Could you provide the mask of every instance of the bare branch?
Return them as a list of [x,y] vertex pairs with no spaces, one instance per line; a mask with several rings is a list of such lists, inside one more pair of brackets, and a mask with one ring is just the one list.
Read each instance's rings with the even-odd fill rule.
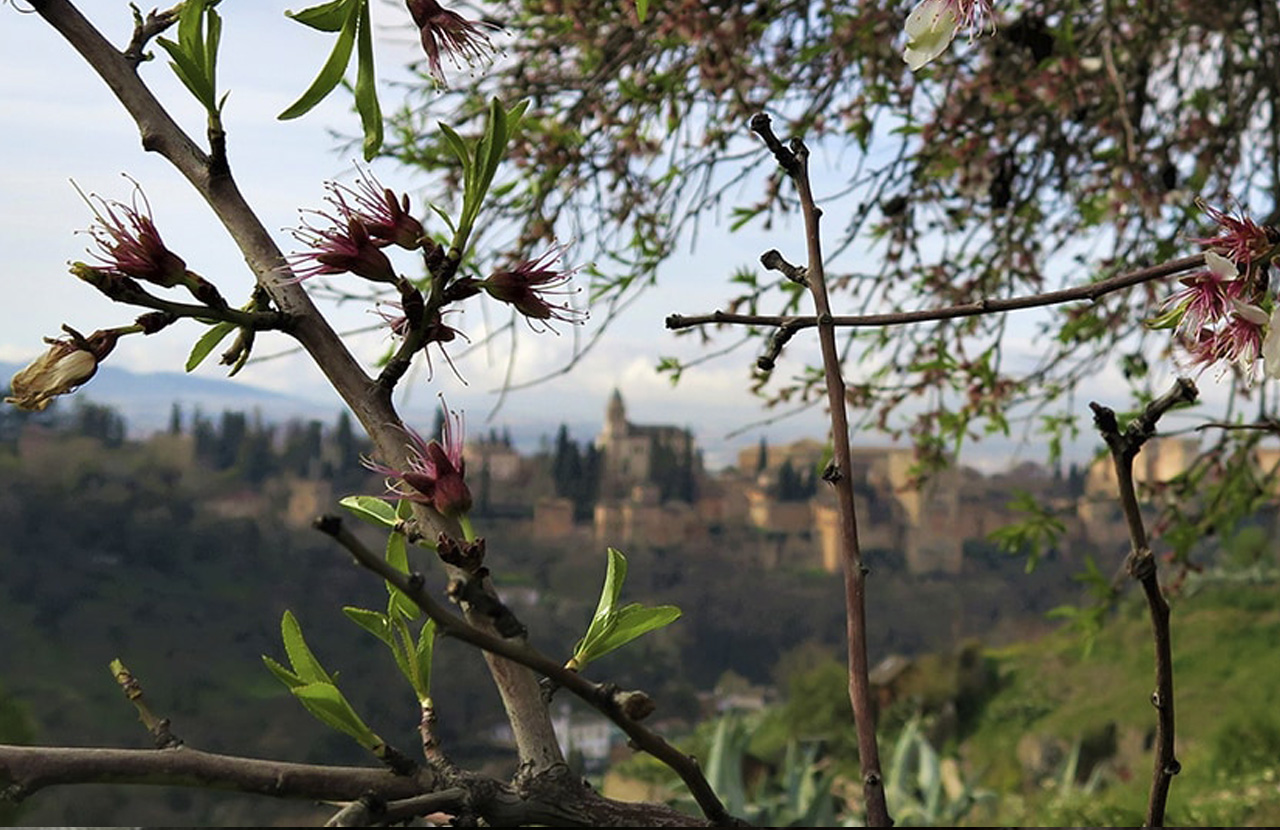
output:
[[1121,432],[1114,411],[1096,403],[1090,403],[1098,429],[1111,451],[1116,472],[1121,503],[1129,528],[1132,547],[1125,564],[1130,577],[1141,582],[1150,609],[1155,643],[1156,688],[1151,701],[1158,711],[1153,774],[1145,826],[1163,826],[1167,799],[1173,776],[1180,772],[1181,766],[1175,755],[1174,701],[1169,606],[1160,589],[1155,559],[1149,547],[1133,481],[1133,461],[1145,442],[1154,435],[1157,422],[1169,410],[1179,405],[1193,403],[1197,398],[1198,392],[1193,382],[1180,377],[1171,390],[1149,404],[1142,413]]
[[[999,313],[1084,300],[1095,301],[1104,295],[1143,283],[1199,268],[1204,265],[1204,254],[1196,254],[1072,288],[1021,297],[1002,299],[986,299],[939,309],[860,315],[833,315],[830,323],[835,327],[882,327]],[[691,316],[672,314],[666,318],[666,328],[674,330],[704,325],[725,324],[772,326],[788,326],[797,330],[818,326],[818,317],[751,315],[715,311],[709,314]]]
[[[845,588],[849,692],[857,736],[867,823],[871,826],[892,826],[887,808],[872,707],[866,639],[865,582],[866,577],[858,537],[856,512],[851,474],[852,466],[845,387],[828,297],[819,228],[820,211],[811,192],[807,163],[809,151],[799,139],[793,139],[789,149],[783,148],[771,129],[768,116],[760,113],[751,119],[751,129],[760,135],[794,183],[798,192],[805,225],[808,262],[803,274],[814,300],[825,378],[835,467],[822,475],[835,489],[840,527],[840,542]],[[766,267],[797,270],[778,257],[767,256]]]
[[349,801],[369,792],[389,800],[419,795],[433,787],[429,772],[423,771],[415,777],[398,776],[386,769],[355,767],[332,767],[254,759],[210,753],[183,746],[154,750],[9,746],[0,745],[0,779],[10,782],[6,795],[19,800],[49,786],[96,783],[174,785],[238,791],[282,798]]

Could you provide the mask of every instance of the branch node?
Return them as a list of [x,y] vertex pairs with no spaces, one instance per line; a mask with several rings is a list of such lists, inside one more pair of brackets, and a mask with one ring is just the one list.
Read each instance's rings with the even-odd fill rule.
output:
[[794,177],[801,172],[801,164],[793,152],[785,147],[773,132],[770,117],[764,113],[758,113],[750,119],[750,129],[761,137],[779,164],[787,174]]
[[178,19],[179,6],[161,12],[153,9],[144,19],[137,6],[130,3],[135,26],[129,43],[122,55],[135,71],[138,65],[154,58],[145,49],[147,42],[168,28]]
[[1144,549],[1132,551],[1126,560],[1126,570],[1133,579],[1142,581],[1154,576],[1156,571],[1156,565],[1154,557],[1149,547]]
[[783,274],[787,279],[805,287],[809,286],[807,267],[795,265],[789,262],[775,249],[771,249],[760,256],[761,263],[766,269],[776,271]]

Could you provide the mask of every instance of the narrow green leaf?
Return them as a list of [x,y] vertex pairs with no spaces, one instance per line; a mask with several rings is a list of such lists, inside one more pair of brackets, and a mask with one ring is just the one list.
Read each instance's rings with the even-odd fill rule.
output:
[[375,636],[389,646],[394,646],[394,641],[391,634],[390,624],[387,615],[377,611],[350,606],[344,606],[342,610],[345,615],[362,628]]
[[278,116],[279,120],[289,120],[300,116],[311,110],[338,85],[346,71],[355,42],[359,7],[353,4],[350,9],[337,38],[333,51],[312,84],[297,101]]
[[610,546],[607,550],[608,561],[605,580],[597,607],[586,633],[574,649],[574,658],[583,665],[595,651],[595,644],[608,636],[617,613],[617,602],[626,574],[627,567],[625,555]]
[[[407,575],[409,571],[407,552],[407,544],[405,536],[400,533],[392,533],[388,538],[385,555],[387,562],[401,572]],[[421,612],[417,605],[405,593],[388,581],[384,581],[386,586],[392,605],[404,618],[412,620],[417,618]]]
[[284,14],[288,17],[319,31],[332,32],[340,31],[350,12],[349,5],[359,0],[334,0],[295,12],[286,10]]
[[611,546],[607,550],[607,569],[601,596],[593,619],[611,618],[616,613],[617,603],[624,582],[627,574],[627,561],[625,555]]
[[636,0],[636,6],[637,16],[640,23],[644,23],[646,21],[649,4],[648,0]]
[[219,322],[211,327],[206,333],[199,338],[193,347],[185,365],[185,371],[192,372],[224,338],[237,328],[234,324],[227,322]]
[[477,160],[481,162],[481,181],[486,190],[504,153],[507,138],[506,119],[506,110],[495,96],[490,103],[488,121],[482,142],[477,151]]
[[428,207],[440,217],[445,223],[451,234],[456,234],[456,227],[452,219],[445,211],[433,204],[428,204]]
[[517,103],[506,112],[506,123],[508,134],[508,138],[518,127],[523,118],[524,113],[526,112],[530,103],[528,98]]
[[417,688],[418,678],[417,650],[411,633],[405,621],[405,617],[394,608],[390,608],[390,619],[394,637],[396,644],[393,651],[400,669],[415,691],[415,695],[421,696]]
[[452,151],[464,168],[464,177],[469,177],[472,166],[471,152],[468,143],[450,126],[442,122],[437,123]]
[[629,604],[619,611],[607,635],[595,643],[591,653],[587,656],[589,660],[595,660],[625,645],[635,639],[649,632],[669,625],[681,616],[681,610],[677,607],[669,605],[648,607],[637,604]]
[[183,45],[163,38],[156,38],[159,45],[164,48],[171,58],[170,67],[193,96],[208,108],[214,97],[214,93],[211,81],[206,77],[203,59],[190,53]]
[[363,722],[336,686],[328,682],[313,682],[290,690],[317,719],[334,729],[350,736],[367,749],[372,749],[383,741]]
[[386,561],[403,574],[408,574],[407,546],[404,535],[399,533],[394,533],[389,536],[385,554]]
[[415,685],[422,699],[429,697],[431,691],[432,665],[436,632],[436,625],[434,620],[428,619],[422,627],[417,644],[417,656],[418,681]]
[[381,148],[383,141],[383,120],[377,95],[371,22],[367,0],[360,11],[357,57],[357,76],[354,91],[356,109],[360,115],[364,132],[363,153],[366,162],[372,160]]
[[178,29],[178,42],[184,51],[202,68],[205,64],[203,49],[204,45],[201,37],[202,19],[206,5],[205,0],[189,0],[182,5],[179,18]]
[[286,610],[282,618],[282,638],[293,669],[299,678],[308,683],[324,682],[332,683],[332,679],[324,669],[306,644],[299,625],[291,611]]
[[364,495],[345,496],[338,503],[358,518],[371,524],[391,528],[395,527],[397,522],[396,509],[385,500],[377,497]]
[[213,8],[209,8],[207,13],[208,27],[208,32],[206,36],[205,61],[205,76],[208,80],[211,94],[209,103],[212,104],[216,86],[216,65],[221,36],[222,26],[221,18]]
[[262,655],[264,663],[281,682],[291,689],[300,686],[305,685],[305,682],[272,658]]

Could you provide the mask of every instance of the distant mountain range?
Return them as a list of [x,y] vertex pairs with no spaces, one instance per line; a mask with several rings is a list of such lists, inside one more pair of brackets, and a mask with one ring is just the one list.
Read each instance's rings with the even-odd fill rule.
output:
[[[178,372],[135,372],[103,364],[89,383],[71,397],[60,399],[57,405],[69,408],[77,398],[108,406],[124,417],[130,436],[144,437],[168,427],[173,404],[179,404],[186,424],[197,410],[210,417],[217,417],[224,411],[256,413],[267,423],[280,423],[295,419],[318,420],[330,425],[344,408],[336,396],[332,401],[322,402],[252,386],[239,380],[202,377]],[[509,428],[513,442],[521,452],[536,452],[543,442],[553,440],[559,424],[530,418],[511,422]],[[599,424],[569,423],[570,433],[579,443],[592,440],[599,429]],[[24,364],[0,362],[0,389],[7,389],[9,380]],[[470,434],[479,435],[488,428],[478,423],[467,424]]]
[[[327,406],[314,401],[252,386],[239,381],[207,378],[176,372],[139,373],[103,364],[89,383],[76,393],[77,397],[113,408],[124,417],[131,434],[145,435],[167,427],[173,403],[178,403],[187,419],[197,410],[213,417],[226,410],[260,413],[265,422],[279,422],[297,418],[330,421],[337,417],[340,407],[336,402]],[[0,362],[0,378],[6,387],[10,378],[23,367],[18,364]],[[70,401],[64,398],[59,404],[65,405]]]

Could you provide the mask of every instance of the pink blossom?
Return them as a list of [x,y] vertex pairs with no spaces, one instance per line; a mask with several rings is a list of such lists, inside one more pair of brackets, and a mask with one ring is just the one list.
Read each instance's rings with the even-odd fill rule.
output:
[[362,169],[355,189],[332,181],[326,184],[329,194],[326,198],[338,211],[340,217],[348,221],[356,220],[363,226],[372,240],[380,246],[395,244],[407,250],[420,248],[425,235],[422,224],[409,213],[410,202],[407,195],[399,196],[389,188],[383,187],[373,175]]
[[[134,205],[129,205],[96,197],[101,209],[93,207],[98,222],[88,229],[100,249],[99,258],[111,271],[164,287],[171,287],[184,283],[187,272],[185,261],[166,247],[150,215],[150,207],[140,189],[135,189]],[[137,204],[140,198],[142,207]]]
[[1198,332],[1205,327],[1217,324],[1230,311],[1232,301],[1244,297],[1246,282],[1239,278],[1238,268],[1228,259],[1211,251],[1205,254],[1207,268],[1179,280],[1184,288],[1162,301],[1157,318],[1147,323],[1152,328],[1174,328],[1183,333]]
[[390,260],[371,237],[364,224],[355,217],[336,218],[316,211],[315,214],[333,223],[329,228],[317,228],[307,224],[293,231],[295,237],[312,250],[291,255],[290,263],[298,280],[318,276],[345,273],[353,273],[371,281],[396,283],[398,279]]
[[550,267],[560,258],[564,249],[558,246],[552,248],[538,258],[522,262],[509,270],[495,272],[486,279],[479,281],[479,286],[493,298],[512,305],[529,320],[558,320],[579,323],[586,314],[566,303],[558,304],[548,301],[548,296],[575,293],[558,289],[570,282],[577,269],[559,270]]
[[950,45],[959,29],[967,29],[971,37],[987,26],[993,15],[991,0],[922,0],[907,17],[904,26],[907,37],[907,43],[902,57],[912,71],[916,71],[942,54]]
[[441,58],[447,55],[455,66],[461,67],[463,62],[470,66],[494,50],[485,29],[492,28],[489,24],[467,20],[455,12],[444,8],[435,0],[405,0],[415,25],[419,28],[421,41],[428,63],[431,76],[442,86],[446,83]]
[[1220,231],[1214,236],[1192,240],[1219,254],[1225,256],[1245,270],[1253,263],[1273,251],[1280,239],[1275,230],[1261,226],[1243,214],[1235,216],[1206,204],[1200,199],[1196,203],[1218,224]]
[[388,497],[407,499],[432,506],[443,515],[451,517],[467,513],[472,505],[472,497],[465,480],[465,461],[463,457],[463,426],[461,416],[450,412],[446,406],[442,440],[425,441],[417,432],[406,426],[404,430],[408,438],[408,467],[402,471],[368,459],[362,459],[366,467],[387,477]]

